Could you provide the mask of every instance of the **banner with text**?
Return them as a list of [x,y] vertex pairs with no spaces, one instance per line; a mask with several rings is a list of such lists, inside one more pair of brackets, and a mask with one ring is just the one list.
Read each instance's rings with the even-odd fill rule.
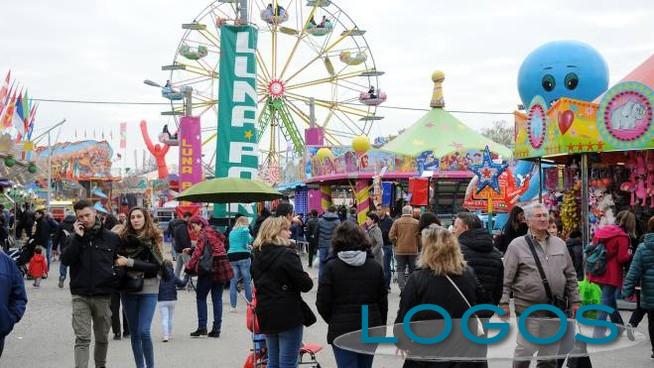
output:
[[[191,186],[203,180],[202,165],[202,160],[201,125],[199,117],[184,116],[180,119],[179,134],[179,189],[180,193],[187,189]],[[195,214],[199,209],[199,205],[189,202],[179,202],[178,213],[182,214],[187,211]]]
[[[257,99],[256,84],[256,64],[257,30],[250,26],[240,26],[222,25],[221,30],[221,50],[219,72],[219,106],[216,163],[215,173],[217,177],[235,177],[255,179],[257,175],[258,161],[258,150],[256,126]],[[250,218],[255,216],[255,206],[251,204],[231,204],[227,210],[227,204],[215,204],[215,216],[220,218],[240,213]],[[247,195],[243,198],[247,202]]]

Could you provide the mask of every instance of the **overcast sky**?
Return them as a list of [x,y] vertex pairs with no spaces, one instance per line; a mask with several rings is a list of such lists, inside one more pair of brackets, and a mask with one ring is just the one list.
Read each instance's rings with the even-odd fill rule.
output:
[[[648,0],[536,1],[437,0],[381,1],[335,1],[364,30],[379,70],[386,71],[379,85],[389,93],[388,105],[427,108],[432,87],[430,76],[433,70],[440,69],[447,75],[444,87],[447,110],[460,110],[512,112],[519,100],[516,85],[517,72],[521,62],[530,51],[548,41],[564,39],[580,40],[591,44],[604,56],[609,66],[611,85],[654,53],[654,4]],[[210,2],[194,0],[124,0],[102,1],[80,0],[7,2],[2,6],[0,68],[2,76],[11,68],[13,77],[28,88],[31,97],[83,100],[136,101],[163,102],[157,90],[141,83],[147,78],[163,82],[167,76],[159,67],[171,62],[182,33],[181,24],[192,20]],[[144,146],[138,130],[138,121],[143,118],[151,122],[152,137],[167,118],[160,116],[161,106],[127,106],[48,103],[42,102],[38,114],[38,125],[42,130],[65,117],[68,121],[60,134],[59,141],[72,140],[76,130],[80,138],[85,128],[88,134],[113,131],[116,145],[119,121],[129,122],[128,155],[133,163],[133,150]],[[408,126],[421,116],[423,112],[380,109],[380,115],[386,116],[371,133],[387,134]],[[512,116],[472,115],[457,114],[460,119],[476,129],[502,118],[510,120]]]

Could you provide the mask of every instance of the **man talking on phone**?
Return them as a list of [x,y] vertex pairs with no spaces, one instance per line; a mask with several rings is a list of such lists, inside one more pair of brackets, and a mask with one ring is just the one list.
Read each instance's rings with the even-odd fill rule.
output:
[[72,324],[76,337],[74,350],[75,368],[87,368],[89,360],[89,349],[91,338],[91,330],[95,335],[94,359],[96,368],[105,367],[108,347],[108,336],[111,318],[110,305],[110,297],[113,291],[113,266],[116,252],[120,242],[118,236],[102,226],[92,202],[87,200],[80,200],[74,204],[75,215],[77,220],[74,224],[74,232],[70,236],[68,244],[61,257],[61,262],[65,265],[70,267],[70,285],[73,309]]

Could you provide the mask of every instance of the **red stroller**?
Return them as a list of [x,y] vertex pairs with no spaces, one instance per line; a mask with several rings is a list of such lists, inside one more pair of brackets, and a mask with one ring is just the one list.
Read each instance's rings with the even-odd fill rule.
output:
[[[258,321],[255,314],[256,300],[254,285],[252,287],[252,301],[250,302],[243,296],[247,306],[246,325],[252,336],[253,347],[248,355],[242,368],[267,368],[267,350],[265,336],[259,332]],[[323,347],[318,344],[310,344],[303,344],[300,350],[298,358],[298,365],[302,367],[311,368],[320,368],[321,366],[316,359],[316,354],[321,351]]]

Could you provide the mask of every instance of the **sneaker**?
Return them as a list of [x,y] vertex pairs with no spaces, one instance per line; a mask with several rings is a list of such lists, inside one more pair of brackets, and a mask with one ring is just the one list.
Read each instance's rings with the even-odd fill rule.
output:
[[115,333],[117,334],[114,334],[113,340],[121,340],[121,334],[119,333]]
[[207,335],[207,330],[204,328],[198,328],[197,330],[191,333],[190,334],[191,337],[199,337],[205,335]]
[[164,342],[168,342],[169,341],[169,337],[168,336],[164,336],[162,341]]
[[64,282],[65,280],[61,277],[60,277],[58,282],[58,286],[60,289],[64,287]]
[[635,341],[634,328],[629,322],[625,327],[626,327],[627,338],[631,341]]
[[221,337],[220,336],[220,331],[212,330],[212,331],[208,333],[208,337],[217,338]]
[[233,313],[237,313],[237,311],[236,307],[230,307],[230,311],[228,312]]

